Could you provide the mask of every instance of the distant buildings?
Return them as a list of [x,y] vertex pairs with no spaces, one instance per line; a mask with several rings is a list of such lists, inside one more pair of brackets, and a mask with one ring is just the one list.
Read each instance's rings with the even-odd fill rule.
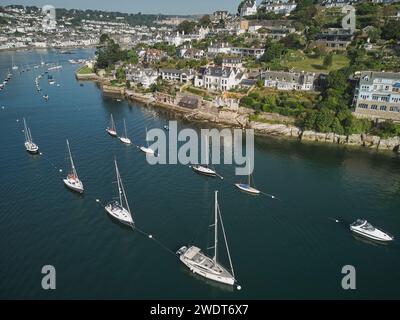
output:
[[242,60],[241,58],[233,57],[226,57],[228,58],[223,58],[222,67],[225,68],[234,68],[241,69],[243,64],[242,65]]
[[242,80],[245,79],[245,75],[240,69],[227,67],[207,67],[201,69],[198,75],[195,77],[194,84],[197,87],[201,87],[208,90],[215,91],[228,91],[234,88],[238,87]]
[[396,121],[400,121],[400,73],[384,72],[362,71],[360,77],[358,85],[355,92],[355,110],[354,115],[362,117],[366,117],[374,119],[390,119]]
[[261,79],[263,79],[266,87],[274,88],[278,90],[293,90],[310,91],[314,90],[314,83],[316,78],[314,73],[302,72],[296,72],[274,71],[266,71],[261,74]]
[[263,0],[260,5],[260,11],[268,13],[270,13],[288,15],[298,6],[294,0]]

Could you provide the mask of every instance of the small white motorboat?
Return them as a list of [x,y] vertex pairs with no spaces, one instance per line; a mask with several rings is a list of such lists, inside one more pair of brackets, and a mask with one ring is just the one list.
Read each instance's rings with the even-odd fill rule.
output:
[[394,237],[376,228],[366,221],[368,220],[358,219],[350,225],[350,230],[358,235],[360,235],[367,238],[378,241],[385,242],[393,241]]

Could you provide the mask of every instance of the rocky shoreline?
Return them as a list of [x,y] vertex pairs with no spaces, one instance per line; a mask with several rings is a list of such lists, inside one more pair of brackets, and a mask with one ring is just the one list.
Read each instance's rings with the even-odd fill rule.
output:
[[[183,119],[195,122],[207,122],[232,128],[253,129],[256,135],[263,136],[285,137],[298,140],[302,142],[312,142],[327,143],[341,145],[355,146],[382,151],[392,151],[400,154],[400,136],[384,139],[377,136],[365,134],[339,135],[332,133],[322,133],[313,131],[305,130],[290,124],[268,123],[251,121],[250,116],[253,112],[245,108],[239,108],[239,110],[221,109],[214,107],[203,107],[193,110],[184,108],[174,104],[160,102],[154,99],[153,95],[149,94],[142,94],[129,90],[117,87],[110,86],[105,83],[96,75],[89,75],[86,77],[77,77],[78,80],[92,80],[100,83],[100,88],[104,93],[117,95],[133,101],[168,110],[181,115]],[[270,115],[274,117],[277,115]]]

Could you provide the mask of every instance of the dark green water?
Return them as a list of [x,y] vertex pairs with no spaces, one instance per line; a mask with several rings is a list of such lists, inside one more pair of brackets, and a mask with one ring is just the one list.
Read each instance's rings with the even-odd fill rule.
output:
[[[376,245],[354,238],[348,229],[347,223],[362,217],[400,238],[400,161],[399,156],[323,145],[303,145],[296,142],[264,138],[256,139],[254,179],[258,188],[279,197],[280,201],[263,196],[251,197],[238,192],[233,186],[236,181],[233,166],[217,166],[218,171],[225,177],[224,181],[197,176],[187,167],[179,165],[149,166],[142,153],[133,147],[126,147],[105,133],[111,111],[120,127],[123,117],[127,119],[128,132],[136,144],[144,144],[145,127],[152,128],[162,127],[169,118],[154,110],[104,97],[94,83],[86,83],[82,88],[73,76],[74,67],[66,60],[89,56],[93,52],[77,50],[75,55],[60,55],[55,52],[42,52],[47,62],[61,62],[65,70],[52,74],[61,87],[50,87],[42,80],[42,88],[50,97],[48,104],[35,92],[34,79],[38,71],[15,75],[0,97],[0,137],[1,153],[0,162],[0,298],[49,298],[198,299],[278,299],[335,298],[348,299],[400,298],[400,247],[397,241],[390,245]],[[174,256],[155,242],[112,221],[95,199],[110,200],[115,194],[113,163],[114,154],[118,158],[120,170],[137,225],[154,236],[170,249],[175,250],[189,242],[207,248],[208,227],[213,207],[213,190],[220,190],[220,203],[236,273],[242,287],[241,291],[230,291],[191,275]],[[78,171],[87,191],[83,198],[64,189],[59,168],[66,169],[66,137],[70,141]],[[40,145],[43,156],[33,157],[25,153],[21,118],[26,116],[35,141]],[[55,265],[57,272],[57,290],[49,292],[41,289],[41,268],[45,265]],[[355,265],[357,272],[357,290],[347,292],[341,288],[341,270],[344,265]],[[14,52],[15,63],[33,66],[41,60],[38,52]],[[11,63],[11,53],[0,53],[0,77],[4,76]],[[188,123],[179,123],[179,127],[197,127]],[[343,223],[333,223],[333,217],[342,219]]]

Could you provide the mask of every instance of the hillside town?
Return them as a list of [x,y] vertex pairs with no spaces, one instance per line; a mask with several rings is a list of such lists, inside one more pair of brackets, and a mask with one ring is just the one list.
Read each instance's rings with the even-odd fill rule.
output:
[[[79,21],[65,9],[52,26],[42,24],[45,13],[38,9],[12,6],[0,8],[1,25],[0,50],[88,47],[97,46],[95,62],[81,68],[77,73],[79,79],[100,79],[105,91],[129,93],[143,100],[156,100],[192,110],[207,106],[211,113],[213,108],[245,114],[252,121],[269,124],[290,124],[302,130],[348,136],[352,134],[372,134],[383,137],[400,136],[400,2],[393,0],[325,0],[321,1],[305,0],[245,0],[238,3],[237,12],[220,11],[198,16],[151,16],[142,25],[128,20],[129,16],[86,13],[81,11]],[[354,24],[343,24],[343,19],[354,14]]]

